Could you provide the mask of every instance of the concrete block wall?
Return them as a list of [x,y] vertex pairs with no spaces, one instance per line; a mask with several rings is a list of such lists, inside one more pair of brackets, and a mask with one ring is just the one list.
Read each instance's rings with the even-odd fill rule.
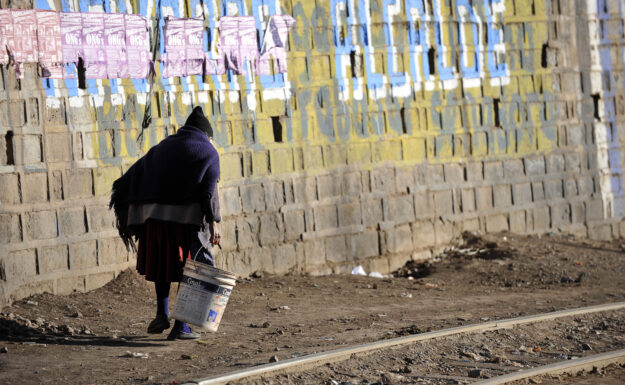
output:
[[[135,262],[116,236],[112,213],[106,208],[112,182],[153,145],[177,129],[195,104],[203,106],[214,126],[222,167],[223,254],[217,254],[218,265],[244,275],[259,270],[275,273],[348,273],[357,263],[384,274],[412,259],[427,259],[455,241],[462,231],[541,233],[560,231],[603,239],[623,236],[625,206],[622,184],[622,146],[625,109],[622,14],[619,1],[503,0],[476,1],[420,0],[321,1],[225,0],[213,2],[163,0],[160,13],[147,0],[71,2],[4,0],[1,7],[57,9],[63,11],[141,13],[154,25],[168,13],[179,17],[205,16],[207,31],[206,50],[215,53],[216,23],[222,15],[253,15],[261,27],[270,14],[289,13],[298,21],[290,32],[286,74],[162,78],[158,61],[153,94],[149,93],[146,79],[41,80],[37,66],[27,63],[25,79],[17,80],[12,66],[2,66],[0,82],[0,304],[41,290],[61,294],[98,287]],[[140,135],[146,101],[152,102],[152,125]]]

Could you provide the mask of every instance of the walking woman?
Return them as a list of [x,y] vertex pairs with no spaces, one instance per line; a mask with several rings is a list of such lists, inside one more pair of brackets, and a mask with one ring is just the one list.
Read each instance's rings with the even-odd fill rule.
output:
[[[156,318],[148,325],[148,333],[161,333],[170,328],[168,301],[171,282],[179,282],[186,259],[192,258],[214,266],[214,261],[207,247],[203,247],[199,237],[207,229],[210,233],[210,244],[215,245],[220,243],[220,234],[217,224],[220,220],[217,184],[220,174],[218,153],[212,143],[212,128],[201,107],[196,107],[179,130],[153,147],[114,182],[110,205],[114,209],[118,231],[127,248],[137,251],[137,271],[155,284],[157,303]],[[176,320],[167,340],[196,339],[201,335],[192,331],[186,323]],[[138,240],[138,249],[134,246]]]

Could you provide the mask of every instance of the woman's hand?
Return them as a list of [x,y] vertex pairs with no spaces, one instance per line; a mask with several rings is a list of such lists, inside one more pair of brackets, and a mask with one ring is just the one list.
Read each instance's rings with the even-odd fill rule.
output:
[[211,222],[209,226],[210,234],[211,236],[210,241],[212,245],[219,245],[221,240],[221,233],[218,226],[218,223],[213,221],[214,222]]

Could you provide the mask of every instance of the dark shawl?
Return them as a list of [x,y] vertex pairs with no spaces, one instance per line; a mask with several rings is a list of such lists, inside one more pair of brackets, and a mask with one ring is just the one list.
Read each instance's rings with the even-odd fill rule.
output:
[[210,202],[220,175],[218,154],[205,133],[195,127],[183,126],[173,135],[166,138],[149,150],[147,154],[134,163],[122,176],[113,183],[112,193],[109,207],[113,207],[116,217],[116,226],[123,241],[127,248],[134,248],[133,236],[137,236],[140,229],[127,225],[129,204],[159,203],[164,204],[182,205],[199,202],[206,206],[205,202]]

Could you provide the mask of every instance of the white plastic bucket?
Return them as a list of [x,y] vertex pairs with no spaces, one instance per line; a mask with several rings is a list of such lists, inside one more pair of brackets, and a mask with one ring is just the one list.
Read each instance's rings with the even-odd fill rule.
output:
[[187,260],[183,271],[183,275],[179,287],[176,302],[172,314],[172,318],[201,327],[211,332],[216,332],[218,328],[230,295],[233,288],[236,284],[236,275],[227,271],[215,268],[211,266],[191,260]]

